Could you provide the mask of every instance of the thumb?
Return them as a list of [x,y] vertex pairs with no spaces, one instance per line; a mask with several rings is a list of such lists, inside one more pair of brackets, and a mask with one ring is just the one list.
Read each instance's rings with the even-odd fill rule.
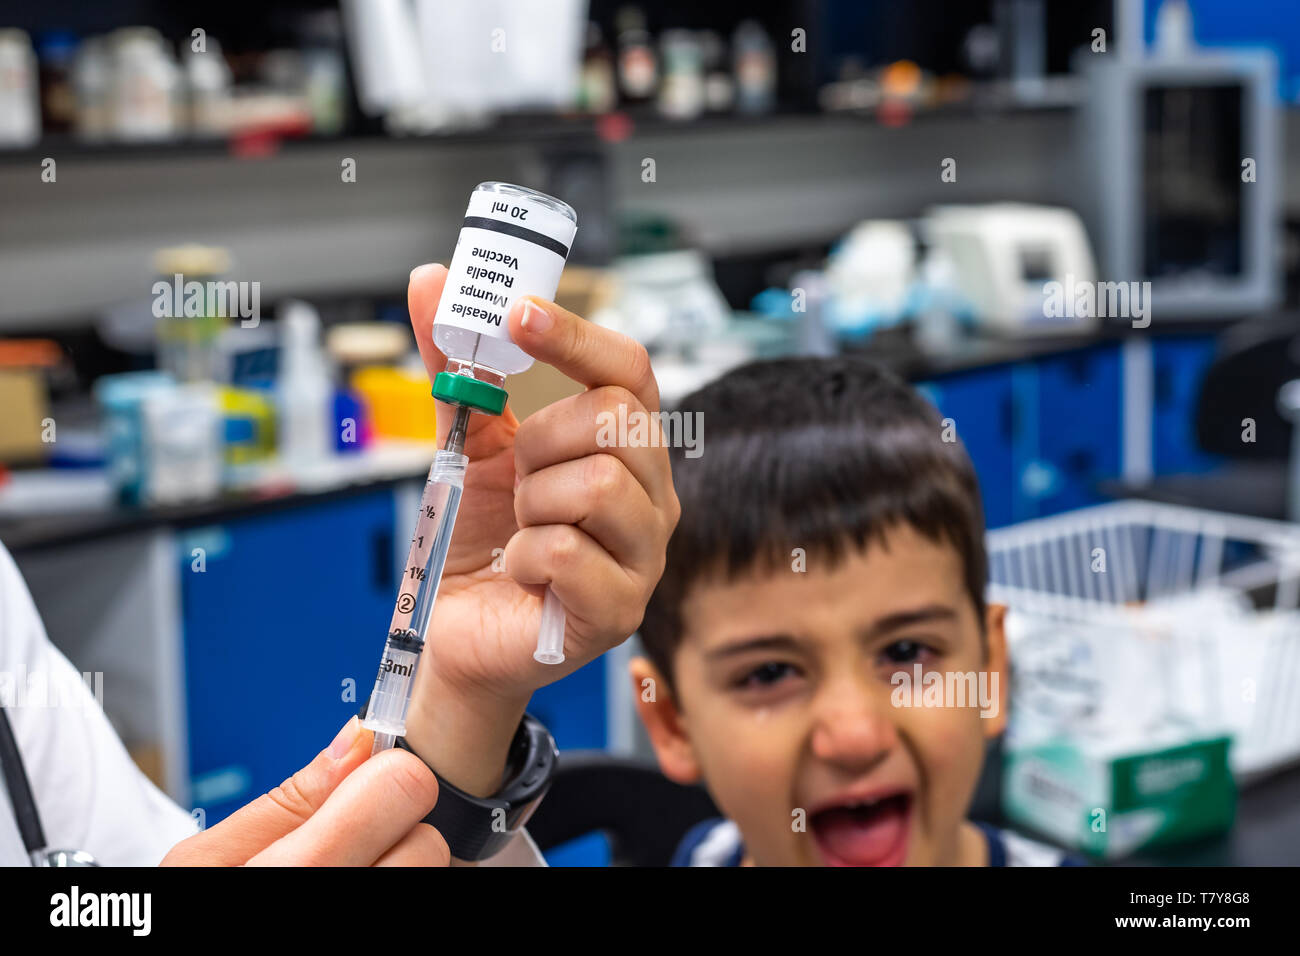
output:
[[634,339],[613,330],[587,321],[554,303],[531,296],[521,296],[512,306],[508,320],[511,339],[519,348],[577,382],[592,389],[608,386],[622,387],[633,394],[649,412],[658,411],[660,406],[658,387],[646,349]]
[[373,734],[361,727],[359,718],[353,716],[332,743],[309,763],[278,787],[248,804],[211,828],[178,844],[163,861],[163,865],[216,866],[239,866],[311,818],[343,780],[369,757],[373,743]]

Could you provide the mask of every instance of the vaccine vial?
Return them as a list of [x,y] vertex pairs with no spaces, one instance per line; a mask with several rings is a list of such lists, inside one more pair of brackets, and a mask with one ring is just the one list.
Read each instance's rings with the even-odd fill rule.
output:
[[467,374],[501,388],[505,377],[530,368],[534,359],[511,342],[506,318],[515,299],[526,294],[552,301],[577,228],[576,214],[569,204],[525,187],[497,182],[486,182],[477,186],[471,195],[434,322],[434,344],[448,358],[447,373]]

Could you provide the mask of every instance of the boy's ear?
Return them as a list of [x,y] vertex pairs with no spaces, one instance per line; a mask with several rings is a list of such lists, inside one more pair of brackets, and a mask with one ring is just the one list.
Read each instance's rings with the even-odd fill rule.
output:
[[675,782],[688,785],[698,783],[701,778],[700,769],[681,719],[675,699],[662,675],[651,661],[644,657],[636,657],[630,662],[629,669],[638,714],[648,734],[660,768],[664,775]]
[[985,667],[991,682],[996,674],[997,714],[984,719],[984,737],[991,739],[1000,735],[1006,728],[1009,677],[1008,658],[1005,631],[1006,605],[990,604],[986,610],[986,662]]

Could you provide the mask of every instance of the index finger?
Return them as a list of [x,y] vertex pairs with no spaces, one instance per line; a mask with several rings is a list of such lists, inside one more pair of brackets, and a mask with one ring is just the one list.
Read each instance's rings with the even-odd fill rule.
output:
[[425,264],[412,269],[408,285],[408,308],[418,348],[431,381],[446,368],[447,358],[434,346],[433,333],[434,318],[448,273],[447,268],[440,264]]
[[532,296],[522,296],[512,306],[509,317],[510,337],[517,346],[535,358],[551,365],[569,377],[590,388],[613,385],[625,388],[638,398],[648,412],[657,413],[660,406],[659,390],[646,349],[630,337],[587,321],[554,303]]

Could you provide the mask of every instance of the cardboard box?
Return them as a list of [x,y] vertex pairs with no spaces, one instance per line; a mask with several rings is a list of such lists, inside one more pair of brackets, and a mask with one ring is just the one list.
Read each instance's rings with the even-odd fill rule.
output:
[[1004,761],[1003,808],[1010,819],[1059,842],[1098,857],[1115,858],[1142,848],[1173,844],[1225,832],[1234,818],[1236,789],[1228,762],[1229,736],[1203,737],[1156,749],[1127,748],[1117,745],[1097,745],[1061,738],[1039,742],[1027,747],[1009,748]]
[[42,370],[32,368],[0,368],[0,409],[4,410],[0,418],[0,462],[8,464],[34,464],[45,460],[50,446],[42,440],[43,422],[49,415],[47,396]]

